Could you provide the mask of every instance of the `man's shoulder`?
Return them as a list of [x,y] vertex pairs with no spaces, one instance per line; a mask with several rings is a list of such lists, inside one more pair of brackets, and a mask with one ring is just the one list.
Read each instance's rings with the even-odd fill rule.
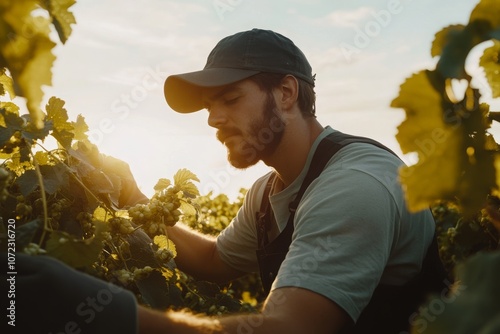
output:
[[254,209],[259,207],[261,202],[264,191],[269,179],[274,173],[274,171],[270,171],[260,177],[252,184],[247,193],[245,199],[244,206]]

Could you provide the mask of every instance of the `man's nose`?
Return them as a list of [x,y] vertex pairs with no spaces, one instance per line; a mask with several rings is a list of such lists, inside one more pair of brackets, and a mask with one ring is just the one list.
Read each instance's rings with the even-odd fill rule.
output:
[[227,122],[227,118],[225,113],[221,108],[213,107],[214,108],[210,108],[208,118],[208,125],[215,128],[219,128]]

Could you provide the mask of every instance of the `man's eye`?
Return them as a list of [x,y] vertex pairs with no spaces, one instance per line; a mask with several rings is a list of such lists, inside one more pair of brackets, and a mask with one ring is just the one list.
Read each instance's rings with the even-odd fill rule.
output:
[[229,98],[224,100],[224,102],[226,105],[230,105],[236,103],[239,97],[232,97],[234,98]]

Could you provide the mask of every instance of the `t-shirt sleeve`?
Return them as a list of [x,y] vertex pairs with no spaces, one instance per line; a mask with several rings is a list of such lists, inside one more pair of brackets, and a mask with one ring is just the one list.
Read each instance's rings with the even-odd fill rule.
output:
[[362,310],[368,303],[374,290],[378,284],[390,253],[394,231],[393,220],[397,210],[387,189],[375,179],[359,171],[352,170],[326,171],[313,182],[304,197],[296,212],[294,233],[289,251],[280,269],[272,289],[283,287],[301,287],[325,296],[335,302],[347,312],[356,321]]
[[[17,273],[12,281],[15,285],[15,315],[14,330],[18,333],[116,333],[133,334],[137,333],[137,306],[135,296],[130,292],[112,284],[75,270],[59,261],[47,256],[29,256],[18,252],[16,256],[16,269]],[[10,282],[6,280],[13,277],[4,272],[2,276],[2,286]],[[7,258],[4,252],[1,257]]]
[[257,233],[255,223],[256,212],[260,209],[262,195],[270,173],[256,181],[247,193],[243,204],[230,224],[217,236],[217,249],[222,260],[227,264],[233,268],[243,272],[256,272],[259,270],[256,256],[257,242]]

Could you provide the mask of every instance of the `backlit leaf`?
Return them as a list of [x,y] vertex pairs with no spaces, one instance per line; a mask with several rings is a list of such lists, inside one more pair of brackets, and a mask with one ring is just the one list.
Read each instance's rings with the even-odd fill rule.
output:
[[167,179],[163,178],[160,178],[154,187],[154,190],[158,192],[159,192],[167,188],[171,185],[171,181]]
[[180,209],[184,215],[189,215],[193,216],[197,213],[195,208],[192,204],[188,203],[185,201],[181,200],[180,203]]
[[[35,48],[32,52],[32,57],[29,59],[25,59],[25,63],[24,67],[20,73],[18,73],[17,81],[22,95],[27,99],[27,106],[34,124],[42,127],[43,113],[40,108],[43,97],[42,85],[52,85],[52,75],[51,70],[55,57],[52,53],[55,43],[45,37],[38,37],[36,43],[31,47]],[[25,57],[29,55],[24,55]]]
[[85,119],[82,115],[78,115],[77,118],[76,122],[71,122],[72,125],[74,130],[74,139],[79,141],[84,140],[88,140],[88,137],[86,133],[89,131],[89,128],[85,121]]
[[159,249],[166,249],[172,252],[173,257],[176,257],[177,253],[176,251],[175,244],[169,239],[164,235],[158,235],[154,237],[153,242],[157,245]]
[[2,87],[2,91],[0,95],[5,95],[7,92],[12,100],[15,96],[15,93],[12,78],[6,74],[5,70],[3,70],[0,76],[0,83]]
[[68,117],[66,109],[64,107],[65,101],[55,97],[51,97],[46,107],[47,115],[47,120],[52,121],[53,125],[53,129],[52,136],[57,139],[60,144],[65,148],[70,147],[74,136],[73,132],[74,128],[73,124],[68,121]]
[[31,162],[24,159],[22,159],[21,155],[19,152],[15,152],[10,156],[8,161],[6,162],[6,166],[18,176],[22,175],[25,171],[25,170],[29,170],[33,169],[33,166]]
[[500,97],[500,41],[494,39],[494,45],[486,49],[480,59],[480,64],[483,68],[488,82],[491,88],[492,93],[492,97],[496,98]]
[[444,28],[436,34],[431,48],[431,56],[433,57],[440,56],[444,47],[452,38],[458,34],[463,31],[464,27],[463,25],[451,25]]
[[478,44],[484,41],[484,36],[477,35],[475,27],[468,25],[460,31],[456,30],[451,34],[447,36],[446,44],[441,47],[441,56],[436,67],[436,68],[444,77],[448,78],[465,79],[469,77],[465,70],[465,61],[471,49]]
[[42,85],[51,85],[52,77],[51,70],[55,57],[51,52],[56,44],[50,39],[50,20],[42,15],[37,15],[40,1],[26,0],[23,1],[11,1],[3,4],[2,18],[4,23],[6,38],[2,46],[2,59],[3,66],[8,68],[13,80],[16,94],[25,98],[32,121],[36,127],[42,127],[43,113],[40,108],[43,95]]
[[190,171],[186,169],[180,169],[174,176],[174,184],[177,185],[181,185],[187,182],[192,180],[200,182],[199,181],[199,180],[195,174]]
[[490,24],[490,28],[500,27],[500,4],[498,0],[481,0],[476,6],[471,13],[470,18],[470,22],[477,21],[484,21]]
[[460,149],[463,143],[459,130],[460,124],[445,123],[445,112],[442,108],[442,96],[434,87],[429,79],[430,73],[426,71],[422,71],[407,79],[401,86],[399,97],[393,100],[391,106],[404,109],[406,113],[406,119],[399,125],[396,137],[404,154],[414,152],[418,153],[418,164],[408,167],[403,167],[400,171],[400,177],[405,190],[409,207],[413,212],[426,208],[436,200],[452,196],[458,185],[460,178],[460,168],[461,164]]
[[94,219],[99,221],[106,222],[112,217],[105,209],[101,207],[97,207],[94,211],[93,213],[93,217]]
[[462,29],[458,28],[451,28],[443,39],[443,35],[435,37],[447,44],[440,46],[433,44],[432,54],[438,54],[440,50],[441,57],[437,65],[438,71],[444,76],[448,78],[456,78],[460,79],[467,78],[467,74],[465,71],[465,61],[471,49],[477,45],[498,35],[500,26],[500,5],[498,0],[481,0],[474,9],[470,16],[469,23]]
[[463,214],[468,215],[475,213],[483,207],[490,192],[495,186],[495,173],[491,144],[486,135],[486,131],[490,125],[487,115],[489,111],[488,105],[479,103],[480,96],[478,90],[467,88],[464,99],[456,103],[450,103],[445,96],[446,87],[435,72],[421,72],[406,80],[401,87],[400,95],[392,102],[392,106],[402,108],[406,111],[406,119],[400,124],[396,137],[404,153],[415,152],[419,156],[416,165],[400,168],[400,180],[404,187],[409,208],[413,211],[423,210],[438,200],[457,200]]
[[190,171],[186,169],[180,169],[174,176],[174,184],[177,188],[183,192],[185,196],[190,197],[194,197],[199,195],[199,191],[192,181],[196,181],[199,182],[199,180],[195,174]]
[[52,18],[55,27],[58,33],[60,39],[62,43],[66,42],[72,31],[71,24],[75,24],[76,22],[74,15],[68,9],[75,4],[76,0],[49,0],[45,2],[48,10]]
[[55,162],[51,159],[49,154],[46,152],[39,151],[35,153],[35,158],[38,164],[41,165],[55,165]]

